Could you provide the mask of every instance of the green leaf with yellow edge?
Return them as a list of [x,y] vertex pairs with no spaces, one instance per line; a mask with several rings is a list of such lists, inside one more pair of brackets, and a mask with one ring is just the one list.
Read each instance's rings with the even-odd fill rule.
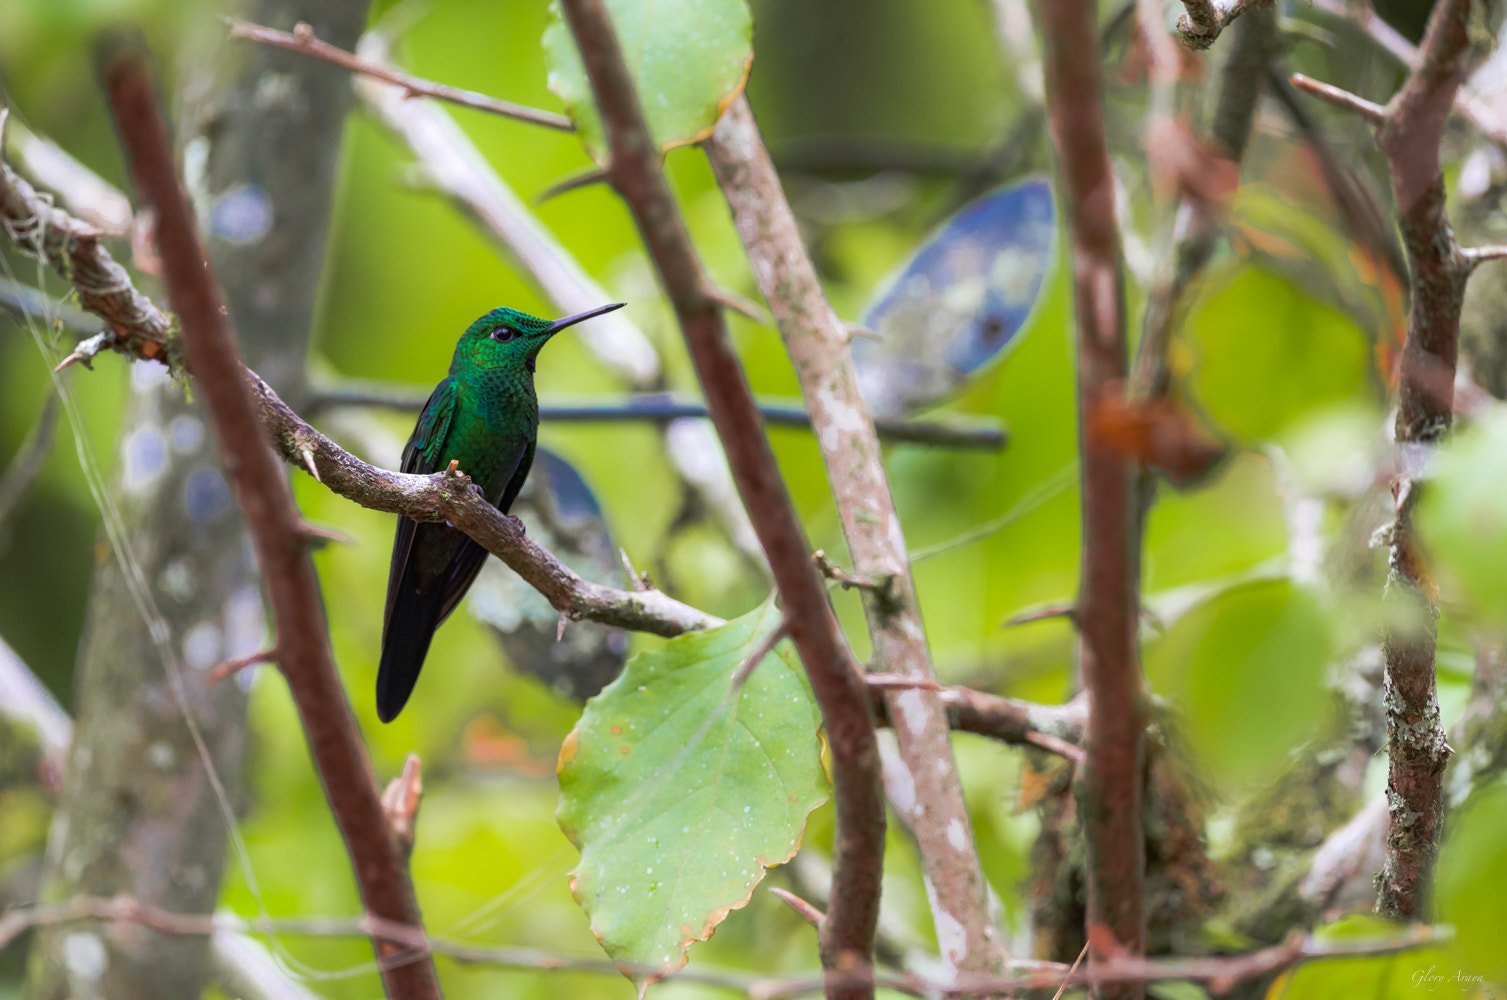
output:
[[1315,732],[1327,709],[1323,693],[1324,670],[1333,646],[1332,625],[1313,592],[1284,578],[1254,580],[1224,589],[1179,617],[1167,633],[1146,646],[1146,673],[1157,691],[1172,698],[1181,711],[1181,724],[1194,756],[1220,781],[1242,783],[1269,779],[1282,765],[1288,752]]
[[1240,266],[1200,297],[1183,330],[1193,355],[1187,386],[1197,405],[1218,427],[1243,442],[1272,438],[1303,415],[1324,406],[1373,394],[1369,341],[1350,317],[1313,297],[1280,276],[1253,266]]
[[622,675],[589,702],[578,725],[566,739],[560,755],[558,821],[582,855],[570,884],[606,952],[641,986],[682,968],[690,942],[707,938],[730,911],[746,904],[768,866],[786,862],[798,851],[808,814],[828,797],[828,783],[820,761],[819,714],[803,671],[786,641],[770,652],[736,692],[733,678],[781,620],[772,602],[723,626],[682,636],[631,659]]
[[[605,4],[654,140],[660,150],[699,141],[709,136],[725,108],[744,90],[752,60],[752,19],[746,0],[606,0]],[[553,0],[543,41],[550,89],[561,98],[567,114],[575,123],[588,153],[603,167],[609,160],[608,146],[592,90],[573,36],[557,1]]]
[[1507,897],[1501,889],[1507,884],[1507,841],[1502,834],[1507,828],[1507,783],[1500,782],[1480,790],[1448,823],[1437,864],[1435,892],[1441,920],[1455,927],[1455,948],[1468,973],[1484,976],[1487,983],[1507,984],[1507,950],[1502,947],[1507,938]]

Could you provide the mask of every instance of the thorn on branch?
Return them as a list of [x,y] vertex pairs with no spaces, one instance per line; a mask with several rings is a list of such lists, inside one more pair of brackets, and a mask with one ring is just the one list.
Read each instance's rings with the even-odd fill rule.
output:
[[718,288],[711,291],[709,295],[713,300],[758,324],[765,326],[771,325],[770,317],[754,302],[728,289]]
[[850,342],[854,339],[865,339],[878,342],[883,339],[877,332],[866,326],[855,322],[845,322],[843,325],[847,333]]
[[1298,89],[1340,108],[1355,113],[1374,126],[1382,125],[1386,117],[1386,108],[1343,89],[1314,79],[1300,73],[1294,73],[1291,77],[1291,84]]
[[298,537],[312,550],[319,550],[330,544],[353,545],[355,541],[348,535],[334,529],[318,526],[308,522],[301,522],[297,529]]
[[812,554],[812,562],[825,577],[835,582],[844,589],[859,589],[873,593],[883,609],[890,613],[899,609],[901,603],[896,592],[896,578],[894,573],[876,577],[859,576],[846,571],[827,556],[824,551],[819,549]]
[[655,589],[647,571],[640,573],[634,567],[625,549],[620,547],[619,552],[621,562],[627,575],[630,586],[636,592],[645,592]]
[[558,618],[556,642],[562,642],[566,627],[569,621],[569,616],[565,611],[561,611]]
[[249,667],[260,664],[276,662],[278,655],[278,649],[274,646],[241,658],[226,660],[212,668],[208,673],[208,679],[211,684],[217,684]]
[[791,892],[782,888],[772,887],[770,893],[785,903],[812,926],[819,929],[826,916],[816,906]]
[[1022,612],[1008,618],[1002,622],[1001,627],[1006,628],[1015,627],[1031,623],[1055,619],[1064,618],[1076,625],[1077,621],[1077,610],[1074,604],[1050,604]]
[[533,204],[537,207],[561,195],[606,181],[611,177],[606,169],[599,168],[588,168],[565,177],[546,188],[535,197]]
[[1462,248],[1461,254],[1471,270],[1485,262],[1507,258],[1507,246],[1497,245],[1480,247]]
[[423,789],[420,757],[416,754],[411,753],[406,756],[402,772],[387,785],[381,796],[381,808],[391,831],[406,855],[411,853],[414,841],[416,817]]
[[316,481],[322,483],[323,482],[316,464],[313,452],[309,447],[304,447],[299,450],[305,467]]
[[102,351],[114,346],[116,334],[113,329],[107,329],[83,341],[54,368],[54,372],[59,372],[76,362],[80,363],[87,369],[92,370],[92,359]]

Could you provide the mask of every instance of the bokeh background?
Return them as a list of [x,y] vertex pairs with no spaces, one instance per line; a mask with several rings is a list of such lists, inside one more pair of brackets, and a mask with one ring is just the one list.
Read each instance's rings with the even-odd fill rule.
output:
[[[1146,529],[1143,585],[1155,615],[1144,636],[1147,675],[1180,717],[1194,771],[1209,788],[1212,850],[1239,854],[1239,806],[1291,768],[1300,750],[1344,742],[1355,720],[1336,709],[1335,679],[1374,643],[1383,556],[1369,548],[1387,403],[1387,360],[1406,319],[1399,277],[1338,210],[1294,124],[1270,99],[1262,108],[1227,240],[1200,286],[1172,351],[1182,400],[1232,451],[1212,471],[1177,487],[1162,483]],[[1052,171],[1037,96],[1022,88],[1021,51],[1002,45],[998,10],[980,0],[754,1],[756,63],[747,89],[837,313],[857,321],[915,249],[959,206],[997,187]],[[486,624],[462,612],[440,630],[413,703],[393,725],[378,724],[372,702],[393,518],[358,508],[294,472],[297,499],[308,518],[350,537],[317,555],[337,661],[383,781],[414,751],[425,763],[425,792],[412,868],[430,933],[455,939],[599,955],[566,881],[577,854],[555,824],[555,756],[582,708],[510,661]],[[1004,422],[1010,443],[997,453],[890,444],[884,457],[908,540],[936,667],[943,680],[1053,704],[1073,693],[1073,630],[1063,619],[1005,628],[1012,614],[1074,597],[1080,560],[1077,494],[1070,267],[1060,239],[1032,313],[1004,353],[937,409]],[[431,385],[444,374],[456,337],[477,316],[498,304],[550,314],[530,284],[446,201],[411,184],[410,153],[358,110],[345,128],[336,211],[308,365],[317,375]],[[109,355],[70,376],[85,418],[80,442],[65,422],[34,486],[0,525],[0,636],[67,706],[91,577],[105,549],[75,446],[91,448],[112,476],[129,365]],[[196,50],[219,42],[223,4],[198,0],[12,0],[0,6],[0,83],[13,114],[119,187],[129,186],[92,67],[91,38],[107,24],[137,23],[155,46],[165,94],[174,95]],[[705,510],[686,515],[687,491],[652,424],[544,425],[540,442],[573,464],[595,495],[613,540],[675,597],[727,618],[759,605],[770,583]],[[355,915],[360,906],[286,689],[274,670],[251,672],[251,740],[238,819],[247,861],[229,860],[221,904],[246,916]],[[548,17],[544,1],[429,0],[403,32],[396,56],[412,73],[537,106],[556,109],[539,41]],[[655,342],[670,390],[695,390],[685,351],[624,206],[603,184],[548,199],[536,214]],[[1156,185],[1139,135],[1147,102],[1143,52],[1105,6],[1111,133],[1124,193],[1130,315],[1137,319],[1166,242],[1176,195]],[[1040,819],[1021,790],[1022,752],[964,735],[954,740],[986,874],[1017,947],[1029,949],[1026,884]],[[816,968],[815,935],[763,889],[692,953],[692,962],[768,972]],[[459,109],[453,115],[501,175],[526,200],[590,163],[575,137]],[[688,147],[670,152],[666,166],[704,260],[725,287],[758,298],[742,249],[703,153]],[[18,451],[51,392],[45,362],[20,318],[0,309],[0,464]],[[632,986],[611,976],[465,965],[438,960],[448,996],[627,997]],[[1294,41],[1290,66],[1382,98],[1401,73],[1351,28],[1310,14],[1329,39]],[[818,450],[806,431],[774,428],[769,435],[814,547],[845,551]],[[45,844],[52,805],[46,789],[20,782],[0,790],[0,884],[23,885]],[[328,998],[378,995],[368,943],[284,937],[289,965]],[[1441,623],[1440,685],[1446,726],[1465,704],[1487,617],[1462,589]],[[936,947],[913,844],[891,824],[885,915],[896,938],[923,951]],[[539,391],[616,397],[623,385],[576,337],[556,339],[539,361]],[[772,397],[799,394],[776,330],[731,313],[729,321],[754,389]],[[366,410],[344,423],[347,445],[392,464],[412,418]],[[1370,141],[1358,124],[1313,108],[1370,196],[1387,206]],[[856,598],[833,592],[842,623],[862,656],[868,643]],[[19,996],[23,959],[14,947],[0,957],[0,997]],[[830,848],[830,804],[812,817],[805,848],[819,858]],[[1216,51],[1181,98],[1195,121]],[[1356,802],[1380,788],[1380,756],[1350,788]],[[3,250],[16,281],[38,284],[36,263]],[[1474,151],[1469,138],[1451,135],[1451,180]],[[707,988],[665,983],[655,994],[701,996]],[[659,641],[633,635],[632,651]]]

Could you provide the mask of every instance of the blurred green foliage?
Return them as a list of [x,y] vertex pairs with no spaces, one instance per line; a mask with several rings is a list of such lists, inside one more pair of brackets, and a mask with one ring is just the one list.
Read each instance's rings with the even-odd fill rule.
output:
[[[1385,283],[1369,273],[1347,274],[1351,239],[1329,215],[1282,216],[1297,187],[1286,138],[1259,134],[1252,162],[1273,163],[1267,200],[1246,203],[1242,226],[1283,232],[1222,252],[1193,306],[1173,356],[1195,409],[1245,450],[1181,493],[1163,485],[1146,524],[1143,581],[1149,597],[1180,595],[1181,611],[1145,644],[1147,674],[1220,794],[1279,775],[1288,754],[1324,733],[1326,669],[1375,634],[1356,625],[1342,586],[1288,579],[1292,492],[1300,487],[1324,502],[1326,539],[1341,534],[1371,465],[1354,457],[1372,446],[1382,398],[1374,348],[1390,334]],[[358,508],[295,474],[296,497],[307,516],[352,538],[317,555],[337,659],[383,780],[417,751],[427,774],[412,868],[430,932],[444,940],[525,946],[597,958],[601,953],[566,879],[578,856],[556,824],[556,755],[582,710],[509,666],[484,626],[458,614],[437,634],[422,694],[392,726],[378,725],[371,701],[393,519]],[[946,408],[1007,420],[1012,443],[999,455],[892,446],[885,458],[910,550],[931,552],[914,570],[937,670],[944,680],[1052,703],[1073,691],[1073,632],[1065,621],[1001,628],[1012,612],[1075,595],[1081,554],[1075,486],[981,539],[950,546],[1072,467],[1077,441],[1069,251],[1059,239],[1059,259],[1008,361],[987,371]],[[756,59],[748,93],[772,148],[814,138],[837,150],[867,138],[928,144],[981,161],[1028,108],[999,50],[985,3],[762,0],[753,4]],[[456,337],[474,317],[501,303],[544,315],[551,310],[450,204],[399,183],[410,154],[359,114],[347,127],[341,190],[312,365],[344,376],[432,383],[443,375]],[[0,633],[65,701],[96,549],[97,512],[80,473],[74,445],[91,448],[109,471],[129,367],[110,356],[70,376],[86,412],[82,441],[65,428],[27,502],[0,530]],[[0,76],[15,112],[114,183],[124,184],[119,153],[92,78],[88,39],[100,26],[122,20],[145,25],[173,91],[175,58],[221,31],[211,0],[26,0],[0,4]],[[265,669],[254,674],[245,868],[234,865],[222,901],[236,913],[298,916],[360,912],[348,866],[281,679]],[[660,435],[648,425],[543,426],[543,441],[580,470],[602,503],[616,542],[676,596],[729,619],[757,607],[769,587],[711,523],[671,535],[683,499]],[[946,176],[836,169],[785,175],[836,311],[853,318],[951,208],[952,183]],[[1455,708],[1469,688],[1456,660],[1470,640],[1462,626],[1502,612],[1504,423],[1496,417],[1444,459],[1421,516],[1461,605],[1444,624],[1456,659],[1441,658]],[[435,0],[403,37],[399,57],[415,74],[554,109],[543,45],[546,1]],[[537,213],[659,346],[671,388],[693,389],[690,367],[625,208],[601,184],[550,200]],[[1014,807],[1022,755],[979,739],[958,737],[957,753],[985,871],[1012,928],[1021,928],[1036,815]],[[767,892],[755,892],[691,961],[766,972],[816,968],[815,935]],[[454,115],[501,174],[526,198],[592,163],[577,137],[459,110]],[[1487,799],[1463,821],[1441,867],[1441,911],[1507,937],[1507,920],[1479,872],[1499,870],[1500,801]],[[722,285],[757,295],[736,233],[701,152],[672,149],[666,167],[702,256]],[[616,978],[439,961],[448,996],[625,997],[631,987]],[[49,381],[25,326],[0,313],[0,462],[8,461],[38,413]],[[816,445],[804,432],[771,430],[773,446],[813,545],[842,554],[843,539]],[[377,989],[368,943],[284,937],[277,945],[292,970],[329,998],[369,996]],[[1314,961],[1283,982],[1281,996],[1403,995],[1416,953],[1406,957]],[[885,889],[886,917],[928,948],[935,943],[913,843],[892,823]],[[539,360],[540,390],[611,394],[621,387],[575,338],[562,337]],[[756,392],[789,395],[798,388],[776,332],[732,315],[733,333]],[[41,850],[40,798],[0,794],[0,882]],[[857,598],[836,591],[838,615],[860,656],[868,643]],[[363,442],[402,442],[408,417],[362,417]],[[804,841],[817,854],[831,851],[831,805],[814,813]],[[6,248],[3,258],[19,280],[63,290]],[[1137,218],[1167,209],[1149,189],[1128,191]],[[673,981],[654,988],[665,999],[705,995]],[[665,650],[661,640],[635,635],[635,651]],[[1464,962],[1486,959],[1463,932]],[[0,997],[9,989],[14,967],[0,964]],[[1039,135],[1026,162],[1045,163]],[[1130,301],[1145,300],[1132,273]]]

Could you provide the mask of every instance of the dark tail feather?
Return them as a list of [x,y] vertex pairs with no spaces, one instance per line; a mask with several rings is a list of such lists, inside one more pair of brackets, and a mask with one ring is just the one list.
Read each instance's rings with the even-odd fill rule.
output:
[[444,594],[436,586],[428,593],[399,593],[392,609],[384,636],[376,688],[376,705],[379,718],[384,723],[392,721],[403,709],[415,685],[435,631],[440,623]]

